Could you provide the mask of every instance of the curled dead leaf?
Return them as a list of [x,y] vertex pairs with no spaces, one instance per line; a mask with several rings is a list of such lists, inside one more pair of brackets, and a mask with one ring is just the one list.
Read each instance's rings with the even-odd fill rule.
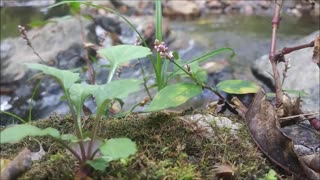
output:
[[214,172],[216,177],[220,179],[226,180],[230,180],[234,179],[234,171],[231,165],[227,164],[219,164],[221,165],[216,165],[213,170]]
[[320,36],[319,36],[315,39],[314,43],[314,47],[312,59],[314,63],[318,64],[318,65],[320,69]]
[[270,101],[266,100],[266,96],[262,89],[260,89],[255,96],[245,116],[247,126],[251,135],[255,142],[267,157],[276,164],[292,174],[296,177],[300,179],[305,179],[306,175],[301,166],[298,158],[296,154],[293,149],[293,144],[291,140],[282,134],[283,133],[279,130],[280,126],[276,109]]
[[318,173],[318,174],[320,178],[320,154],[311,154],[313,155],[309,155],[301,156],[301,159],[309,168]]
[[29,149],[28,148],[24,148],[9,164],[8,163],[6,167],[2,168],[1,173],[0,179],[7,180],[12,180],[16,179],[22,174],[28,170],[30,169],[32,162],[31,157],[31,153]]

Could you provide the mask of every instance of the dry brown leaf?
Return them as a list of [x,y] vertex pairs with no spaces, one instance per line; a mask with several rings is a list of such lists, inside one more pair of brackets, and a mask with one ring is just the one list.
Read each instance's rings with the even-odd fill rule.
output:
[[293,144],[291,140],[282,134],[282,133],[279,129],[280,127],[276,110],[272,103],[265,98],[265,94],[262,89],[258,91],[246,114],[246,123],[249,129],[251,135],[255,142],[267,157],[276,164],[300,179],[307,178],[301,167],[299,160],[297,156],[293,150]]
[[216,177],[220,179],[226,180],[230,180],[234,179],[234,171],[231,165],[227,164],[223,164],[219,165],[216,165],[213,171],[214,171]]
[[319,68],[320,66],[320,35],[315,39],[314,43],[314,47],[312,59],[314,63],[318,64]]
[[31,153],[29,149],[27,148],[26,148],[20,152],[11,162],[11,163],[6,166],[6,167],[2,169],[0,179],[3,180],[13,180],[18,178],[18,177],[29,169],[30,169],[32,162],[31,157]]
[[309,155],[301,156],[301,161],[302,159],[304,163],[310,168],[314,171],[317,172],[319,177],[320,177],[320,154],[311,154],[313,155]]

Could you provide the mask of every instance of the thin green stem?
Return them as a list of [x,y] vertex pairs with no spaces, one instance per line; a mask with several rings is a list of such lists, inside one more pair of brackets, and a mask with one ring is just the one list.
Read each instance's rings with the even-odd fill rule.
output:
[[152,97],[150,92],[147,86],[147,77],[146,77],[144,69],[140,58],[138,58],[138,62],[140,66],[141,71],[143,78],[144,84],[143,82],[144,88],[146,91],[151,101],[152,99]]
[[64,87],[63,90],[64,88],[64,93],[67,99],[68,105],[71,112],[72,119],[73,119],[76,131],[77,137],[80,139],[79,144],[81,152],[82,158],[84,159],[86,158],[85,154],[85,150],[83,142],[82,132],[80,126],[82,125],[78,123],[78,120],[74,109],[72,103],[71,99],[66,89]]
[[28,122],[31,122],[32,120],[32,106],[33,100],[35,95],[38,90],[38,89],[40,86],[42,82],[42,78],[37,84],[33,92],[32,93],[31,99],[29,100],[31,100],[29,106],[29,115]]
[[227,102],[225,98],[217,91],[213,88],[204,83],[198,81],[198,79],[197,79],[189,72],[184,68],[182,67],[174,61],[170,61],[174,63],[174,65],[175,65],[189,76],[195,83],[203,88],[207,89],[211,91],[215,94],[222,100],[226,102]]
[[[155,0],[156,16],[156,39],[160,41],[158,42],[162,42],[162,9],[161,0]],[[163,87],[164,81],[163,83],[162,68],[162,62],[163,62],[161,57],[160,56],[159,52],[157,52],[156,55],[156,62],[155,71],[157,82],[158,91],[159,89],[160,91]]]
[[95,121],[94,126],[93,132],[92,135],[88,148],[87,153],[87,157],[90,157],[91,158],[92,149],[94,140],[96,137],[96,136],[101,119],[102,113],[103,112],[99,112],[102,110],[98,110]]
[[16,115],[6,111],[2,111],[2,109],[0,112],[11,116],[17,119],[22,123],[26,123],[28,122],[24,120]]
[[63,146],[71,152],[69,153],[72,153],[81,164],[84,162],[85,158],[83,157],[81,158],[78,153],[69,146],[63,141],[57,138],[52,138]]

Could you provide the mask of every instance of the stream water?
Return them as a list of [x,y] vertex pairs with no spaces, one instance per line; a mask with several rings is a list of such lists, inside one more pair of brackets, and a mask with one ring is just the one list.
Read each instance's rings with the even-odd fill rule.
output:
[[[204,18],[200,18],[196,20],[184,21],[170,21],[172,34],[176,36],[176,42],[180,38],[184,38],[183,45],[178,45],[183,47],[180,51],[180,56],[184,59],[191,59],[211,50],[223,47],[232,47],[237,55],[230,61],[228,61],[229,65],[224,71],[210,75],[209,81],[210,85],[215,85],[219,80],[233,78],[250,80],[254,80],[250,70],[251,63],[261,56],[269,52],[271,29],[271,17],[266,16],[221,15]],[[44,9],[28,7],[1,7],[1,40],[10,37],[17,37],[19,34],[16,28],[19,24],[25,25],[33,21],[40,20],[44,20],[49,17],[65,15],[65,10],[56,11],[56,13],[48,12]],[[293,17],[284,16],[279,31],[277,42],[280,49],[285,44],[290,43],[319,29],[319,21],[309,17],[302,18],[298,19]],[[48,116],[53,111],[59,111],[55,106],[43,113],[35,113],[33,119],[43,118]],[[23,112],[16,114],[24,118],[28,108],[24,108]],[[17,113],[12,106],[8,111]],[[216,60],[223,60],[223,56],[217,56]],[[7,115],[0,114],[1,119]],[[67,108],[65,106],[60,108]],[[50,104],[50,102],[45,103]]]

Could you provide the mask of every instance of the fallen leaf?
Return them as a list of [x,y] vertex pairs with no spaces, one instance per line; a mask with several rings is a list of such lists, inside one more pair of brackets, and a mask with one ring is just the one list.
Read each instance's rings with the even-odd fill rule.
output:
[[213,170],[214,172],[216,177],[220,179],[226,180],[230,180],[234,179],[234,171],[231,165],[227,164],[219,164],[221,165],[216,165]]
[[318,65],[320,69],[320,36],[319,36],[315,39],[314,43],[314,47],[312,59],[314,63],[318,64]]
[[320,176],[320,154],[311,154],[313,155],[309,155],[301,156],[301,160],[303,160],[304,164],[306,164],[309,168],[318,173],[319,178]]
[[28,170],[30,169],[32,162],[31,157],[31,153],[29,149],[27,148],[25,148],[4,168],[1,170],[1,174],[0,179],[3,180],[12,180],[16,179],[22,174]]
[[302,170],[299,160],[297,156],[293,150],[293,144],[291,140],[282,134],[280,130],[277,113],[275,108],[271,102],[267,100],[265,94],[261,88],[255,96],[245,116],[246,121],[250,134],[258,146],[261,150],[269,159],[282,168],[292,174],[297,178],[302,179],[306,178],[306,174]]

